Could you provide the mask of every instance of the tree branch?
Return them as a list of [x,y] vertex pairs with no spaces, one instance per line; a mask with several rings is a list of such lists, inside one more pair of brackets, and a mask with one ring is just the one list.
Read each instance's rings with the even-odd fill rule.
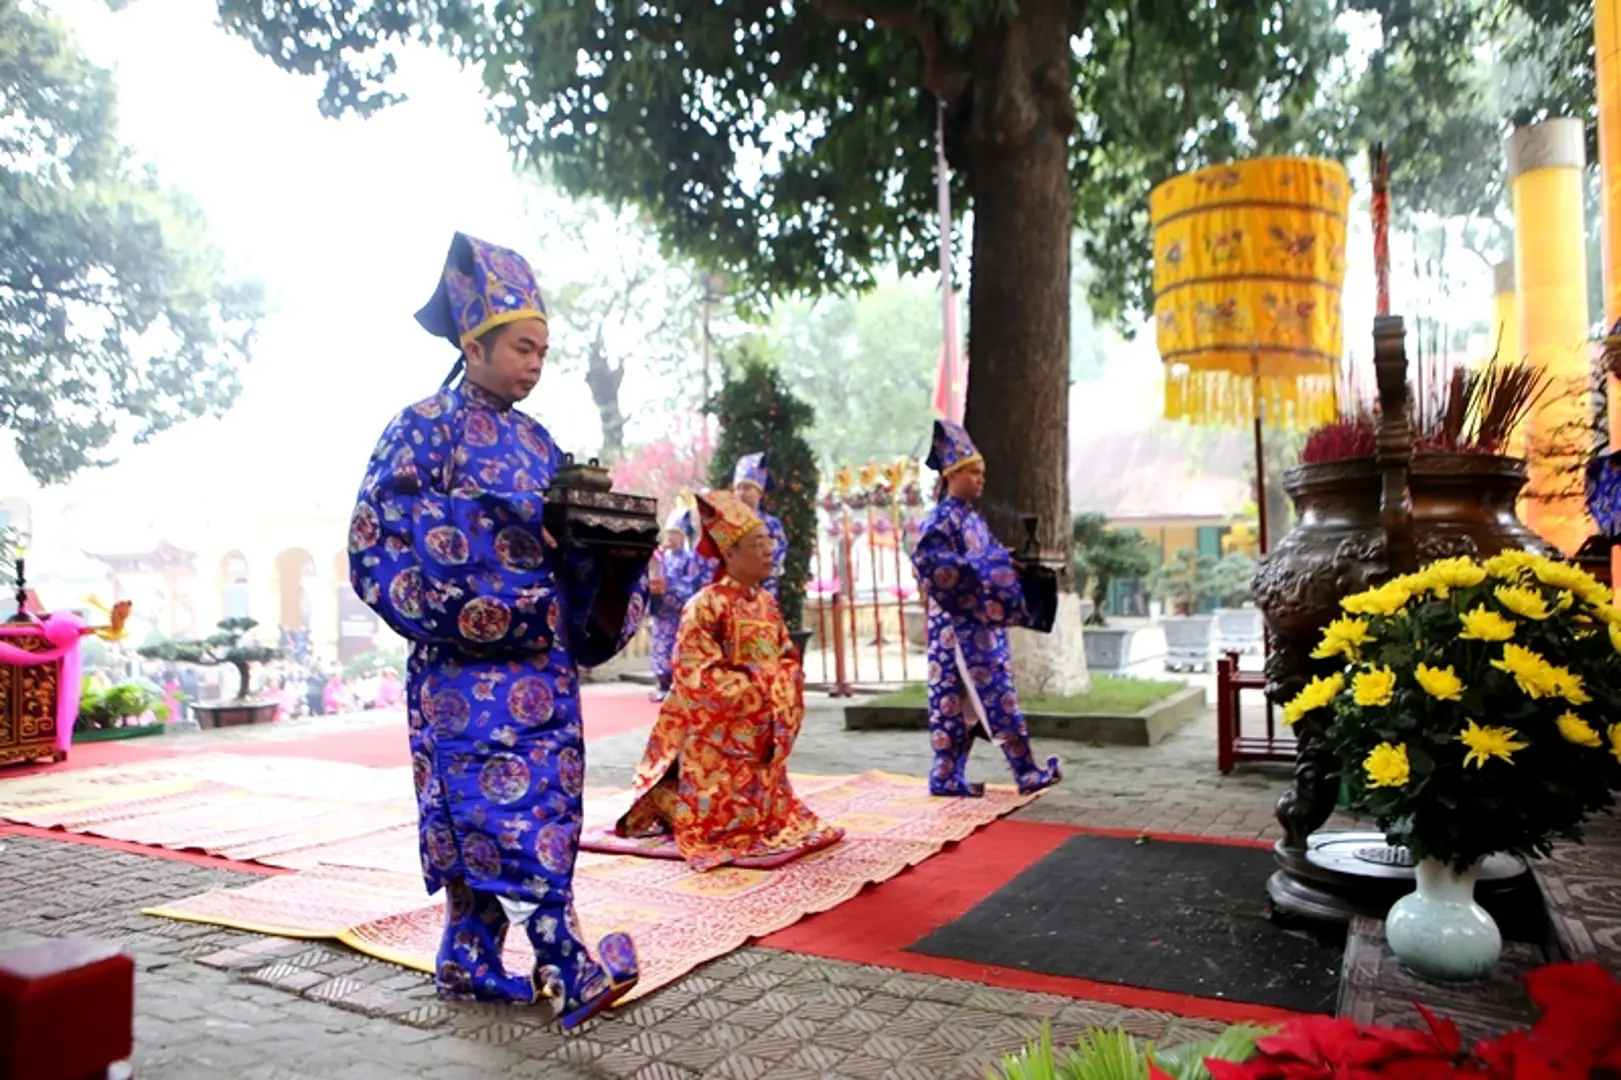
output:
[[952,101],[961,93],[970,76],[968,69],[954,57],[936,19],[917,10],[914,0],[813,0],[813,7],[830,20],[838,22],[871,22],[878,27],[907,33],[917,40],[922,49],[924,63],[923,86],[943,100]]

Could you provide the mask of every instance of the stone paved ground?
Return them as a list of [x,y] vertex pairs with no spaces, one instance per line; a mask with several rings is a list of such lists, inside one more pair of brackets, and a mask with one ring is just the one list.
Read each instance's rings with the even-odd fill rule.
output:
[[[122,942],[138,959],[136,1076],[147,1078],[242,1077],[250,1080],[605,1076],[645,1078],[970,1077],[1051,1022],[1056,1040],[1072,1040],[1085,1025],[1121,1025],[1145,1037],[1188,1042],[1219,1026],[1158,1013],[1020,992],[753,947],[736,952],[570,1037],[560,1036],[533,1011],[438,1003],[427,977],[331,945],[279,939],[143,916],[140,908],[253,876],[74,843],[9,836],[0,855],[0,949],[38,937],[81,934]],[[1032,820],[1254,838],[1274,835],[1270,806],[1286,780],[1283,772],[1248,771],[1221,778],[1214,771],[1213,720],[1207,715],[1152,749],[1051,744],[1037,748],[1064,758],[1065,785],[1019,813]],[[824,702],[814,705],[794,761],[800,772],[840,773],[872,768],[921,775],[928,761],[926,741],[918,732],[845,733],[837,710]],[[400,724],[398,718],[372,717],[170,737],[172,746],[205,748],[232,739],[280,739],[361,724]],[[642,732],[592,741],[589,751],[592,784],[624,784],[642,747]],[[976,748],[976,772],[987,780],[1006,776],[984,745]],[[587,694],[624,692],[600,686]]]

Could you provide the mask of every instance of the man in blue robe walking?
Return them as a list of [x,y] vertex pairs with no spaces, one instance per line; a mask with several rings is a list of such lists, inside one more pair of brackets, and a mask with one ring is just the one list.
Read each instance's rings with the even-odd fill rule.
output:
[[[430,893],[446,890],[446,927],[436,963],[436,987],[444,998],[523,1003],[548,998],[571,1029],[614,1003],[634,985],[638,972],[633,944],[625,934],[609,934],[598,943],[599,964],[581,940],[572,897],[572,876],[579,843],[585,766],[577,665],[599,664],[624,645],[641,621],[646,585],[631,588],[620,640],[584,632],[602,573],[578,554],[558,549],[542,524],[544,493],[564,459],[545,428],[513,406],[536,389],[549,347],[546,308],[529,264],[512,252],[457,233],[437,291],[415,318],[425,329],[460,348],[462,380],[404,410],[388,425],[372,456],[352,517],[349,540],[351,580],[362,599],[411,644],[407,699],[424,881]],[[535,952],[534,972],[509,975],[502,963],[502,946],[510,925],[522,926]]]
[[662,702],[671,690],[674,646],[683,608],[713,577],[712,564],[692,548],[692,512],[687,509],[677,509],[670,514],[665,522],[663,547],[655,557],[656,572],[650,574],[650,664],[656,683],[653,699]]
[[1039,765],[1032,753],[1012,674],[1007,629],[1033,623],[1023,591],[1019,567],[972,504],[984,493],[984,461],[961,426],[937,419],[927,464],[940,475],[943,494],[924,520],[912,558],[927,604],[927,642],[929,723],[934,759],[929,780],[931,795],[980,797],[984,785],[967,781],[965,771],[974,736],[987,737],[1001,749],[1022,793],[1030,793],[1057,783],[1062,776],[1056,756]]

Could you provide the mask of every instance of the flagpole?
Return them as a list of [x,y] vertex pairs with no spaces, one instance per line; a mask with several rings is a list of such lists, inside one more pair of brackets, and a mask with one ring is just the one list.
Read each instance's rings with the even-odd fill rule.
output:
[[939,222],[939,256],[941,279],[943,342],[941,378],[944,390],[943,417],[960,423],[963,413],[963,405],[959,388],[957,317],[951,265],[951,247],[953,232],[950,187],[950,171],[945,152],[945,120],[946,106],[943,99],[937,99],[937,198]]

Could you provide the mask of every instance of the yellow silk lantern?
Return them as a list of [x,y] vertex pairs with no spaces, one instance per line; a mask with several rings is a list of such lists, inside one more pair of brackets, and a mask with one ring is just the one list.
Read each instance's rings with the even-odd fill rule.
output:
[[1341,309],[1350,185],[1344,169],[1331,161],[1302,158],[1260,158],[1202,169],[1164,182],[1149,194],[1154,251],[1156,341],[1166,369],[1165,417],[1209,424],[1248,424],[1264,410],[1269,427],[1301,430],[1334,418],[1336,373],[1344,342]]

